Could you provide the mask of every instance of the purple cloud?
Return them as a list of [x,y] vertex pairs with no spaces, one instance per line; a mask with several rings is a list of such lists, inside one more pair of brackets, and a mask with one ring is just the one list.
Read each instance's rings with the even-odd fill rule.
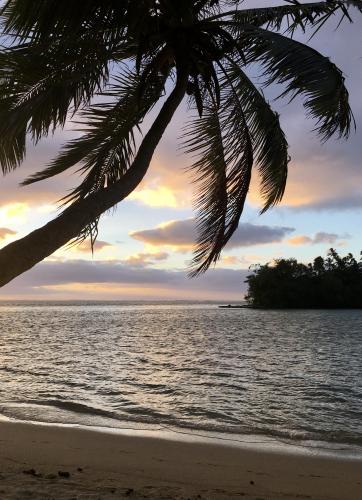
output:
[[109,295],[114,290],[114,286],[137,288],[142,298],[143,288],[153,289],[152,298],[156,299],[160,297],[164,298],[166,294],[160,295],[160,290],[167,291],[167,297],[171,299],[174,297],[187,299],[191,297],[196,298],[216,298],[228,300],[232,298],[241,300],[245,291],[244,279],[251,272],[244,269],[239,270],[225,269],[213,269],[197,279],[188,279],[185,271],[176,271],[146,268],[137,268],[120,261],[95,261],[73,260],[68,262],[56,261],[46,261],[39,264],[1,289],[0,290],[0,297],[5,298],[11,296],[31,297],[35,295],[49,299],[49,295],[56,298],[57,294],[65,294],[61,289],[57,290],[51,287],[68,286],[65,293],[74,298],[79,296],[79,291],[72,292],[71,286],[79,283],[84,285],[82,298],[86,297],[90,290],[85,285],[103,284],[103,291],[99,293],[99,299],[107,293],[107,285],[109,285]]
[[[135,239],[151,245],[160,246],[174,246],[188,249],[193,247],[197,237],[195,222],[193,218],[184,220],[172,221],[168,223],[152,229],[132,232],[130,235]],[[294,231],[294,228],[286,227],[259,225],[247,223],[241,223],[228,244],[227,248],[247,247],[257,245],[281,242],[287,235]]]

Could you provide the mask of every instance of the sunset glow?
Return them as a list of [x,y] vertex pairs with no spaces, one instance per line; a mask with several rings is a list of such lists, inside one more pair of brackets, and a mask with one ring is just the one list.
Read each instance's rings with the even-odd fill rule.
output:
[[[187,119],[187,105],[183,103],[155,153],[151,166],[140,187],[118,206],[116,211],[107,213],[100,219],[98,240],[92,253],[89,242],[61,249],[48,259],[49,263],[60,263],[57,271],[48,276],[46,264],[40,264],[33,270],[1,289],[0,298],[38,296],[46,290],[55,297],[73,296],[80,292],[79,274],[84,263],[92,263],[94,275],[93,283],[85,285],[84,296],[103,298],[132,297],[183,297],[238,296],[242,297],[245,290],[243,278],[251,264],[271,262],[274,258],[293,257],[307,262],[319,254],[324,256],[330,247],[342,248],[357,255],[362,247],[362,237],[359,230],[362,205],[362,180],[360,136],[362,125],[362,103],[359,89],[362,76],[359,49],[361,42],[361,21],[335,31],[332,26],[320,31],[312,40],[311,44],[339,65],[345,73],[358,130],[347,142],[330,140],[322,145],[313,132],[313,121],[307,120],[300,102],[274,101],[280,87],[270,89],[270,101],[280,114],[290,147],[289,177],[284,198],[281,204],[260,217],[263,202],[259,190],[259,176],[255,168],[249,195],[239,229],[224,250],[216,269],[219,273],[217,283],[211,293],[209,280],[213,279],[214,271],[210,270],[204,281],[200,278],[190,280],[186,276],[197,234],[194,207],[192,197],[194,174],[189,168],[193,160],[191,156],[183,154],[181,130]],[[18,186],[25,176],[37,170],[53,157],[64,138],[76,137],[78,133],[67,124],[67,130],[59,134],[55,143],[50,137],[43,141],[39,149],[31,149],[24,166],[3,178],[0,205],[0,244],[3,245],[24,235],[51,220],[57,213],[57,201],[80,181],[77,175],[62,175],[48,181],[23,188]],[[107,262],[116,266],[115,270],[117,283],[104,283],[103,273]],[[172,272],[180,273],[181,286],[173,282]],[[73,275],[62,278],[67,269],[73,269]],[[137,280],[137,285],[130,285],[127,280]],[[348,29],[348,42],[345,36]]]

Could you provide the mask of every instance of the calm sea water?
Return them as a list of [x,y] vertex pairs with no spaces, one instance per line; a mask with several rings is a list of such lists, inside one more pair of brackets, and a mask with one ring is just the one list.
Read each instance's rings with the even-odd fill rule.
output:
[[0,303],[0,414],[17,419],[113,427],[171,428],[184,431],[270,436],[280,440],[310,445],[316,442],[342,447],[346,445],[362,446],[362,311],[293,311],[223,310],[209,304],[126,304],[122,303],[74,304],[29,304]]

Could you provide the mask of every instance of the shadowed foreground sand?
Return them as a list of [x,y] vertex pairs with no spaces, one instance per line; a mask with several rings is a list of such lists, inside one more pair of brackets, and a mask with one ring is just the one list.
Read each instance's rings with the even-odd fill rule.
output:
[[0,499],[112,499],[127,498],[188,499],[272,499],[362,499],[362,460],[342,460],[251,449],[211,443],[181,442],[147,437],[102,433],[89,430],[8,422],[0,422]]

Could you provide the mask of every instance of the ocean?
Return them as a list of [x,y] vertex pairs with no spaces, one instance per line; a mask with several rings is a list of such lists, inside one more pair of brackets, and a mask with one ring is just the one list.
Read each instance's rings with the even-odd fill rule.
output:
[[22,303],[0,302],[0,415],[5,418],[29,421],[88,426],[103,428],[163,430],[238,440],[248,437],[256,440],[271,439],[277,442],[305,447],[362,452],[362,310],[299,310],[279,311],[240,309],[219,309],[216,304],[103,302]]

